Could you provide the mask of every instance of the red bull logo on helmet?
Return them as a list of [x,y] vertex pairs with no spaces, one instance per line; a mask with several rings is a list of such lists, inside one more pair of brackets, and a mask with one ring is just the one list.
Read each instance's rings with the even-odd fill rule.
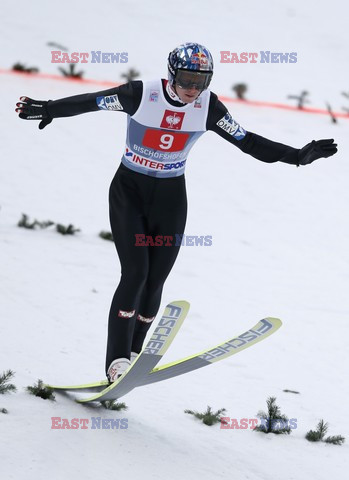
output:
[[198,64],[201,66],[207,66],[208,64],[208,58],[204,53],[200,52],[192,54],[192,55],[190,59],[191,63],[194,64]]

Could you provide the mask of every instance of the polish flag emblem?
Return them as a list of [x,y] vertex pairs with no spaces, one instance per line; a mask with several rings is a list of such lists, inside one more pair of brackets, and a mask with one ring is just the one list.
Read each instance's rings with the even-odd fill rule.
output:
[[160,127],[170,129],[179,130],[181,129],[185,113],[186,112],[176,112],[168,110],[165,110],[165,111]]

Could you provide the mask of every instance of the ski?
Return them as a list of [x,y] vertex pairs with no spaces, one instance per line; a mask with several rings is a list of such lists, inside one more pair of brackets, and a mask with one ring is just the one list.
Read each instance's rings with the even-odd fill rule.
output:
[[138,386],[148,385],[154,383],[178,376],[201,368],[212,364],[227,358],[240,352],[263,340],[273,334],[281,327],[282,323],[280,319],[271,317],[267,317],[259,321],[255,326],[236,337],[234,337],[210,349],[200,352],[196,354],[153,369],[147,376],[142,378]]
[[[146,376],[157,364],[165,353],[179,330],[189,310],[189,303],[185,301],[176,301],[167,305],[163,314],[154,330],[150,339],[130,368],[115,382],[111,384],[107,381],[103,382],[99,382],[99,387],[102,387],[102,391],[94,390],[95,395],[93,397],[78,399],[77,402],[82,403],[87,403],[97,401],[113,400],[119,398],[134,389],[140,382],[142,377]],[[87,391],[83,389],[73,389],[70,387],[61,387],[48,385],[51,389],[67,391],[72,390]]]
[[[236,337],[230,339],[214,347],[156,368],[140,379],[140,381],[136,387],[146,385],[178,376],[211,364],[229,357],[263,340],[274,333],[281,327],[282,323],[280,319],[267,316],[250,329]],[[108,384],[108,380],[103,380],[95,383],[63,387],[52,387],[58,390],[86,392],[97,392],[105,389]]]

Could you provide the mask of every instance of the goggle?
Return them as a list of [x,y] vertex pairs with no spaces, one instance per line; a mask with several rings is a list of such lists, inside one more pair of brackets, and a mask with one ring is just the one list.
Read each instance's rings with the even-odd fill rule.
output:
[[212,76],[212,72],[194,72],[186,70],[177,70],[175,80],[175,84],[180,88],[186,89],[190,89],[194,88],[201,91],[207,89],[210,83]]

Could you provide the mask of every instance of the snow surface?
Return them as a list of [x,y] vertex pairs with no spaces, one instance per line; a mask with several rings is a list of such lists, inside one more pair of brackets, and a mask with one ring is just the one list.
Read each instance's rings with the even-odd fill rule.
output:
[[[97,90],[102,87],[1,74],[0,251],[1,319],[0,370],[14,369],[18,393],[0,397],[0,408],[7,407],[9,415],[0,414],[0,456],[1,478],[14,480],[96,478],[284,480],[342,478],[349,466],[348,445],[309,444],[303,436],[323,418],[330,424],[329,434],[349,435],[347,410],[348,386],[348,231],[348,121],[344,119],[334,126],[326,116],[228,104],[233,115],[246,129],[299,148],[315,138],[336,138],[340,153],[301,169],[281,163],[268,165],[245,155],[212,133],[207,133],[193,149],[186,171],[189,202],[187,235],[213,235],[212,247],[183,247],[164,289],[162,307],[171,300],[186,299],[192,304],[189,316],[164,360],[168,362],[214,345],[244,331],[265,315],[281,317],[284,325],[275,335],[237,356],[197,372],[135,390],[124,399],[130,410],[116,413],[75,404],[69,397],[58,395],[55,404],[28,395],[23,388],[40,378],[49,383],[64,384],[84,383],[103,378],[107,317],[111,298],[121,273],[113,244],[99,239],[98,232],[109,229],[107,197],[109,184],[118,165],[124,143],[126,119],[122,113],[104,112],[57,120],[40,132],[35,123],[19,121],[13,110],[19,95],[51,99]],[[48,40],[67,45],[71,51],[129,51],[129,64],[87,64],[82,67],[88,78],[121,81],[120,74],[132,66],[140,70],[143,80],[166,75],[166,55],[178,42],[195,40],[211,48],[217,63],[211,90],[229,97],[233,82],[247,81],[250,99],[285,102],[287,94],[310,90],[312,105],[323,108],[326,100],[338,111],[347,103],[341,92],[348,88],[347,31],[348,5],[338,1],[252,1],[220,4],[212,11],[212,2],[109,1],[91,2],[61,0],[59,4],[3,0],[1,8],[1,68],[9,68],[17,60],[40,68],[42,72],[57,73],[57,66],[50,63]],[[270,395],[276,396],[282,412],[297,420],[297,429],[289,436],[268,436],[247,430],[210,428],[183,413],[184,409],[226,408],[229,418],[254,418]],[[219,51],[298,51],[298,64],[219,64]],[[86,418],[128,418],[128,430],[51,430],[51,417]],[[62,237],[53,230],[31,231],[16,227],[23,212],[34,218],[74,225],[82,230],[73,237]],[[283,392],[284,388],[299,391],[299,395]]]

